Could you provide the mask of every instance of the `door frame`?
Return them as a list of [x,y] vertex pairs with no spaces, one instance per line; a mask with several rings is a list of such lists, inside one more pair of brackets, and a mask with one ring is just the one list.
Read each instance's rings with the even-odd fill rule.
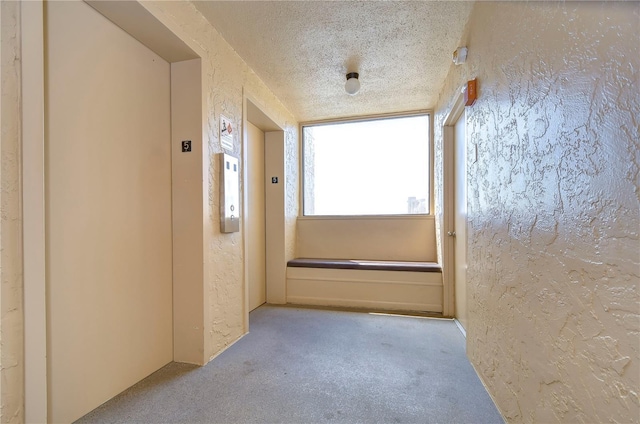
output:
[[442,220],[443,224],[440,229],[440,238],[442,242],[442,268],[444,288],[443,293],[443,315],[454,317],[456,312],[455,307],[455,244],[453,238],[447,235],[454,230],[454,223],[455,213],[454,209],[455,193],[454,177],[455,173],[455,124],[464,112],[464,94],[460,89],[453,99],[452,105],[443,122],[443,142],[442,146],[443,154],[443,216]]
[[21,78],[22,100],[22,195],[23,257],[24,359],[24,392],[25,422],[48,422],[48,410],[47,323],[46,270],[45,211],[45,87],[44,5],[42,0],[27,2],[20,2],[22,73]]
[[[250,122],[265,133],[265,145],[268,133],[281,133],[281,137],[284,141],[284,131],[263,109],[255,96],[245,89],[243,93],[242,170],[242,211],[241,222],[243,238],[243,258],[244,302],[243,329],[244,333],[249,332],[249,283],[248,279],[250,258],[249,257],[249,230],[246,216],[248,201],[248,192],[247,188],[248,176],[248,157],[247,153],[248,145],[247,123]],[[265,286],[267,304],[269,303],[270,289],[282,291],[280,287],[273,287],[267,274],[267,267],[277,267],[277,251],[270,258],[267,252],[267,233],[265,224]],[[267,176],[265,175],[265,220],[267,220],[267,200],[266,180]],[[284,243],[277,243],[278,250],[284,250]],[[265,174],[267,172],[266,153],[262,156],[265,161]],[[282,179],[280,187],[284,187],[284,177]],[[278,214],[284,215],[283,211],[274,211]]]

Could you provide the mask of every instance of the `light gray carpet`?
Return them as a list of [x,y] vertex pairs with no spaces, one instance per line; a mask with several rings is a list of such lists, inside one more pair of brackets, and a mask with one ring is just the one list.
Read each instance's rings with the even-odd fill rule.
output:
[[206,366],[202,367],[171,363],[79,420],[83,423],[347,423],[504,423],[466,357],[463,338],[453,321],[412,317],[374,315],[365,313],[269,306],[264,305],[250,314],[250,333]]

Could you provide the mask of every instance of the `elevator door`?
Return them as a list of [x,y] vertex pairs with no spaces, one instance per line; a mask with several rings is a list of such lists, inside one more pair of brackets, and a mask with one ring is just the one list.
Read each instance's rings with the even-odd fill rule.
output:
[[46,233],[48,317],[47,351],[50,418],[51,422],[72,422],[172,360],[172,259],[170,115],[170,64],[83,2],[52,2],[45,2],[46,59]]
[[264,132],[251,123],[247,121],[247,153],[248,181],[247,188],[248,192],[247,199],[248,203],[245,209],[248,228],[248,270],[249,310],[254,309],[266,302],[265,263],[265,176]]

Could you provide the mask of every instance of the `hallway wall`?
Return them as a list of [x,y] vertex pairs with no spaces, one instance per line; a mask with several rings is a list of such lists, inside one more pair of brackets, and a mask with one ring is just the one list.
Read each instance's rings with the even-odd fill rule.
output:
[[[241,131],[243,95],[248,92],[255,103],[285,129],[286,168],[284,178],[286,187],[285,248],[285,259],[293,258],[295,243],[295,222],[298,204],[296,187],[298,183],[297,144],[298,128],[294,117],[189,2],[143,2],[146,8],[202,57],[203,115],[203,138],[208,143],[203,157],[204,182],[203,193],[205,201],[203,250],[204,254],[205,313],[203,333],[205,337],[204,362],[212,358],[241,337],[246,330],[245,323],[242,233],[219,234],[219,208],[218,169],[213,155],[221,151],[218,136],[219,114],[225,114],[235,123],[234,154],[241,157]],[[20,88],[21,48],[20,14],[24,5],[19,2],[0,2],[2,25],[2,111],[2,138],[1,197],[3,214],[0,223],[1,290],[0,375],[0,422],[22,422],[24,418],[24,351],[23,347],[24,323],[22,303],[23,284],[22,280],[20,160],[21,96]],[[40,398],[35,400],[36,407],[46,407]],[[34,2],[33,8],[43,7],[41,3]],[[281,266],[286,267],[286,259]]]
[[468,355],[508,422],[629,422],[638,420],[639,353],[638,260],[640,134],[638,129],[640,53],[640,3],[559,2],[499,3],[478,2],[460,44],[469,46],[468,64],[451,67],[435,113],[437,221],[442,224],[442,125],[456,92],[467,79],[478,77],[479,100],[467,109],[469,249],[468,254]]
[[405,261],[422,261],[437,262],[435,240],[435,226],[433,216],[394,216],[346,217],[334,216],[332,217],[299,217],[297,225],[297,238],[296,257],[305,258],[384,260]]
[[[222,152],[219,139],[219,119],[221,113],[229,118],[234,125],[233,140],[234,146],[233,155],[239,157],[242,164],[242,132],[243,95],[248,94],[260,109],[266,112],[281,127],[285,129],[285,171],[283,188],[285,192],[285,259],[282,264],[283,274],[287,260],[294,257],[295,237],[295,224],[298,206],[297,188],[298,184],[298,124],[292,115],[190,2],[149,1],[140,3],[202,58],[203,121],[203,142],[207,144],[203,153],[204,187],[203,235],[204,279],[204,352],[205,363],[238,339],[245,333],[245,300],[243,236],[242,232],[222,234],[219,227],[219,168],[215,155]],[[241,191],[240,199],[245,198]]]

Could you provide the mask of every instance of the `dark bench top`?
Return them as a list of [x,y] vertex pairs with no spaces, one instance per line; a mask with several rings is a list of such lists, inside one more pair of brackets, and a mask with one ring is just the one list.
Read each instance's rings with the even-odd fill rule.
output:
[[370,270],[401,271],[424,272],[441,272],[441,267],[438,263],[432,262],[396,261],[382,261],[360,260],[326,259],[300,258],[289,260],[286,266],[291,267],[316,268],[333,269],[347,269]]

